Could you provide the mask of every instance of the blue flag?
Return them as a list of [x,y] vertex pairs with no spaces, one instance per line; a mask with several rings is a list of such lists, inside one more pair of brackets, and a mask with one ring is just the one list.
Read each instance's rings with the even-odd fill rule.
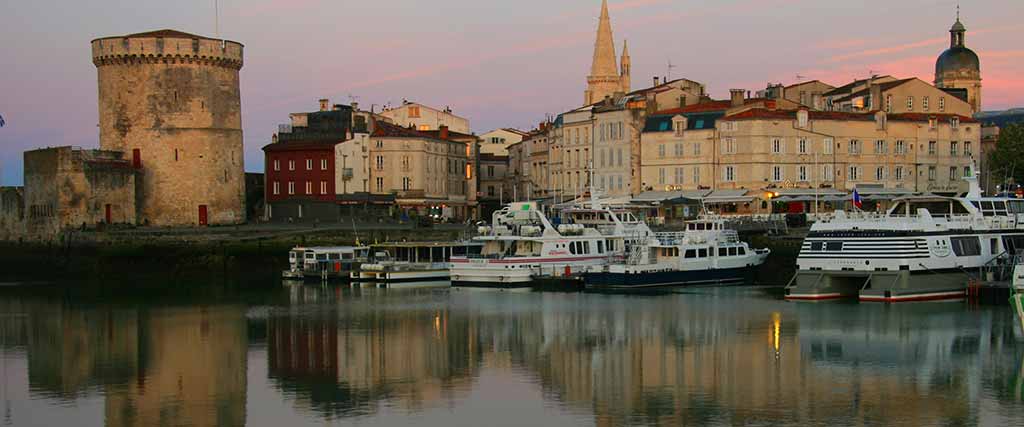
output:
[[852,195],[853,201],[854,206],[858,209],[862,209],[863,205],[862,200],[857,189],[854,189],[854,191]]

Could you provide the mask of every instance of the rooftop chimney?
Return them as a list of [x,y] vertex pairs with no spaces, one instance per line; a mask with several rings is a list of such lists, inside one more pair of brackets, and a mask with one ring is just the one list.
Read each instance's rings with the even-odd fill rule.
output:
[[653,86],[658,86],[659,84],[659,78],[656,76],[654,76],[653,79]]
[[444,125],[440,125],[439,128],[439,138],[443,140],[447,140],[449,137],[449,131],[448,126]]
[[359,111],[358,108],[358,102],[353,102],[352,101],[351,106],[352,111],[356,112]]
[[731,99],[731,107],[738,107],[744,105],[744,101],[745,89],[730,89]]
[[329,109],[329,99],[324,98],[319,100],[320,111],[322,112],[330,110]]

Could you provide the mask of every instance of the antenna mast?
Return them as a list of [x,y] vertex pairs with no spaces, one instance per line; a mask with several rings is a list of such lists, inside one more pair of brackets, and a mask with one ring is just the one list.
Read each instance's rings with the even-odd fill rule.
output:
[[668,81],[672,81],[672,70],[677,67],[676,66],[672,64],[670,58],[667,62],[667,75]]
[[214,0],[215,8],[215,38],[220,39],[219,26],[219,0]]

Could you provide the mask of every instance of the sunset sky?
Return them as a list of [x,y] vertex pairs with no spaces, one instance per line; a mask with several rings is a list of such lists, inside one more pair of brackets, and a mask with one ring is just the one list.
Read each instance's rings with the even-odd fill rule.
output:
[[[261,147],[268,143],[278,123],[286,123],[290,112],[315,110],[318,97],[347,104],[353,95],[364,108],[408,99],[434,106],[451,106],[455,113],[469,119],[477,134],[498,127],[530,128],[549,114],[556,114],[581,105],[601,0],[525,0],[507,1],[465,0],[220,0],[221,36],[245,44],[245,67],[240,71],[247,171],[263,171]],[[797,75],[838,85],[873,73],[933,80],[935,58],[949,45],[948,30],[955,18],[956,0],[841,1],[799,0],[609,0],[617,50],[628,39],[633,66],[633,89],[649,85],[653,75],[666,75],[668,60],[676,66],[671,74],[705,83],[714,98],[727,98],[729,88],[763,89],[768,82],[794,83]],[[0,18],[4,71],[0,78],[0,113],[7,122],[0,132],[0,176],[4,185],[21,185],[23,150],[49,146],[98,147],[96,70],[91,62],[89,41],[93,38],[170,28],[214,37],[214,0],[88,0],[35,0],[6,3]],[[962,20],[968,29],[966,44],[981,56],[984,109],[989,110],[1024,106],[1024,49],[1022,45],[1024,0],[984,0],[961,2]]]

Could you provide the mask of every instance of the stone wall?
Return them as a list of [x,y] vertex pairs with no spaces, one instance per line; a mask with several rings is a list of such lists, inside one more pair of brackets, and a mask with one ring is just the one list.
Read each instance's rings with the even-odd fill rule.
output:
[[138,223],[163,226],[188,226],[200,224],[200,213],[205,206],[208,224],[237,224],[245,221],[244,172],[239,85],[239,70],[242,66],[242,44],[168,32],[161,37],[142,35],[99,39],[92,42],[93,59],[98,71],[100,145],[102,149],[123,151],[127,158],[138,164]]
[[25,228],[24,217],[25,206],[24,203],[24,187],[0,187],[0,241],[13,241],[23,237]]

